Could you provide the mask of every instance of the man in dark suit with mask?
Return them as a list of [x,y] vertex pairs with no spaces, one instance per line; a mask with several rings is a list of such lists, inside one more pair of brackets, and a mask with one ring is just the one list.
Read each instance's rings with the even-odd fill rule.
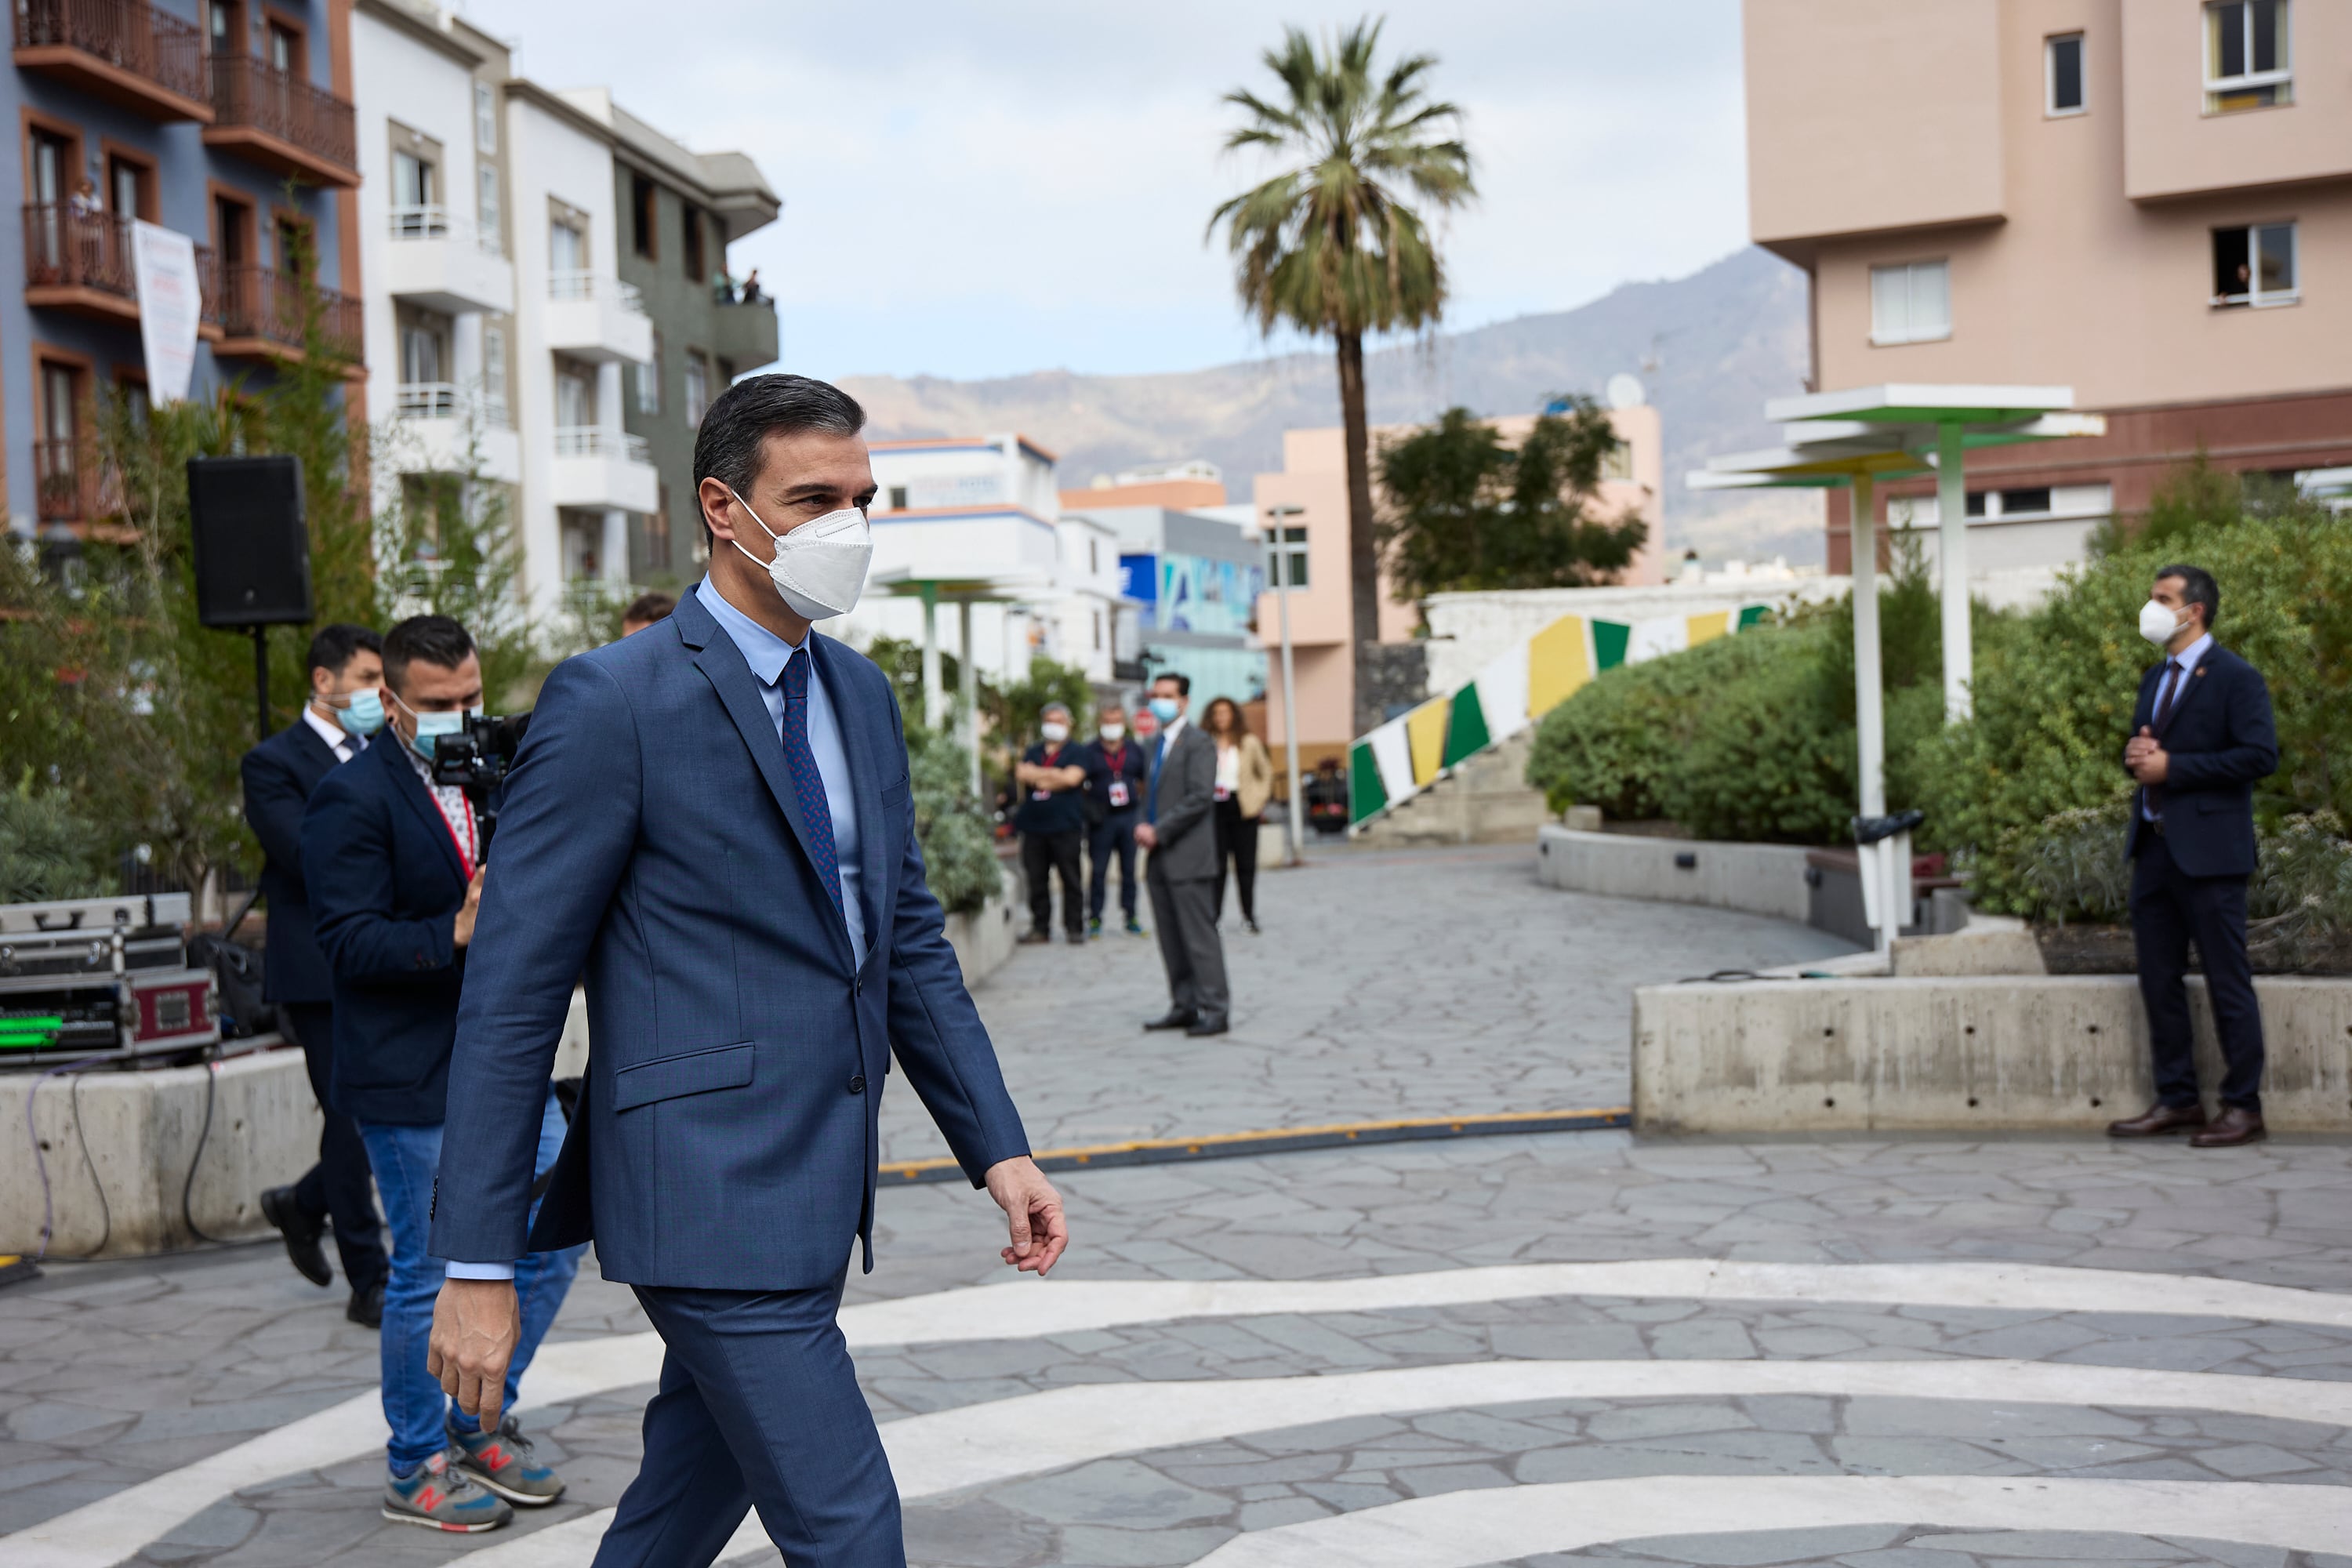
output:
[[1229,1028],[1229,998],[1214,898],[1217,860],[1213,816],[1217,756],[1214,740],[1188,721],[1189,677],[1168,672],[1154,679],[1150,707],[1160,725],[1150,749],[1143,823],[1136,828],[1136,842],[1150,852],[1145,875],[1172,998],[1169,1013],[1143,1026],[1150,1030],[1181,1028],[1190,1036],[1223,1035]]
[[[2259,670],[2213,641],[2219,587],[2206,570],[2186,564],[2161,567],[2140,615],[2140,634],[2167,655],[2143,677],[2123,763],[2137,782],[2125,852],[2135,860],[2131,908],[2140,986],[2149,1022],[2157,1103],[2144,1114],[2110,1124],[2112,1137],[2147,1137],[2189,1130],[2195,1148],[2231,1147],[2265,1137],[2259,1096],[2265,1046],[2246,944],[2247,882],[2256,865],[2252,786],[2278,767],[2278,749],[2270,694]],[[2201,961],[2225,1068],[2219,1092],[2221,1112],[2209,1125],[2193,1064],[2191,1018],[2183,978],[2192,940]]]
[[350,1295],[345,1316],[364,1327],[380,1325],[387,1266],[365,1147],[351,1117],[335,1106],[331,1090],[333,1054],[332,977],[317,941],[300,853],[301,823],[310,798],[331,770],[362,753],[383,725],[381,637],[369,627],[334,623],[315,633],[307,654],[310,697],[299,720],[247,752],[241,762],[246,821],[266,854],[259,887],[267,904],[264,994],[300,1048],[323,1120],[318,1161],[297,1183],[261,1193],[260,1211],[281,1234],[296,1269],[320,1288],[332,1280],[320,1238],[330,1220]]

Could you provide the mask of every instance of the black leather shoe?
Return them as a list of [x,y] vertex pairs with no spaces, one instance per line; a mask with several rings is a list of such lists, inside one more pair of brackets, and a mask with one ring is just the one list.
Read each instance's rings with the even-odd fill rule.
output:
[[1197,1015],[1192,1011],[1181,1009],[1171,1009],[1168,1014],[1157,1019],[1146,1021],[1142,1026],[1147,1031],[1189,1028],[1197,1022]]
[[2139,1138],[2161,1136],[2185,1130],[2205,1128],[2208,1120],[2200,1105],[2172,1107],[2158,1103],[2139,1116],[2111,1122],[2106,1129],[2107,1135],[2116,1138]]
[[333,1277],[320,1243],[325,1223],[305,1215],[295,1199],[295,1189],[290,1185],[266,1189],[259,1199],[264,1217],[281,1233],[290,1260],[298,1271],[311,1283],[322,1288],[331,1284]]
[[1041,930],[1033,930],[1023,934],[1016,939],[1016,945],[1034,945],[1051,943],[1052,938],[1050,931]]
[[1185,1032],[1187,1036],[1194,1037],[1223,1035],[1228,1032],[1229,1026],[1227,1020],[1222,1017],[1199,1019],[1187,1026]]
[[2189,1140],[2190,1147],[2202,1149],[2237,1147],[2263,1141],[2268,1136],[2260,1112],[2235,1107],[2226,1107],[2208,1129],[2193,1135]]
[[381,1329],[385,1286],[380,1281],[367,1287],[353,1290],[347,1304],[345,1315],[349,1321],[372,1329]]

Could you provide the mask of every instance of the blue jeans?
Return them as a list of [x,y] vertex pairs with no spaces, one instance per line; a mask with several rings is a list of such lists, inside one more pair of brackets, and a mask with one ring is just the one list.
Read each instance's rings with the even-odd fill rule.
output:
[[[393,1246],[380,1335],[383,1406],[391,1432],[387,1453],[393,1469],[404,1473],[448,1447],[444,1426],[461,1432],[478,1431],[478,1421],[457,1410],[425,1368],[432,1315],[444,1276],[446,1261],[427,1254],[433,1191],[441,1154],[443,1126],[361,1122],[360,1129],[379,1189]],[[520,1336],[505,1379],[505,1406],[513,1407],[521,1376],[551,1323],[577,1271],[584,1247],[528,1255],[517,1262],[515,1281],[520,1301]],[[544,1104],[535,1168],[543,1175],[559,1153],[567,1126],[551,1091]]]

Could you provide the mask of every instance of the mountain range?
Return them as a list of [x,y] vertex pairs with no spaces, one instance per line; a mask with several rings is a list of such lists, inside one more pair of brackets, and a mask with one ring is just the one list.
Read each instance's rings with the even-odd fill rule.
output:
[[[1374,424],[1423,422],[1457,404],[1486,416],[1535,411],[1559,393],[1600,393],[1613,374],[1634,374],[1661,414],[1664,442],[1664,536],[1671,550],[1696,549],[1705,558],[1786,556],[1793,563],[1819,563],[1823,551],[1818,492],[1689,493],[1682,476],[1716,454],[1771,446],[1774,431],[1761,414],[1765,398],[1801,390],[1807,360],[1805,282],[1799,271],[1751,247],[1682,279],[1626,284],[1576,310],[1530,315],[1386,347],[1366,357],[1370,416]],[[876,376],[845,378],[843,384],[867,407],[877,439],[1019,431],[1060,454],[1063,486],[1082,489],[1098,476],[1160,462],[1205,457],[1223,472],[1232,500],[1248,500],[1255,474],[1280,468],[1282,431],[1339,423],[1335,372],[1329,354],[1301,352],[1180,373],[1105,376],[1058,370],[983,380]]]

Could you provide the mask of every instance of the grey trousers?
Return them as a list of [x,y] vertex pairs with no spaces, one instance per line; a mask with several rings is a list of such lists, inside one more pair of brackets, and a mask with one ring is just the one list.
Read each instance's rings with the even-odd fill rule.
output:
[[1215,883],[1211,878],[1171,879],[1154,863],[1147,868],[1146,882],[1174,1009],[1196,1014],[1202,1021],[1222,1022],[1229,1016],[1229,996],[1222,945],[1216,928]]

